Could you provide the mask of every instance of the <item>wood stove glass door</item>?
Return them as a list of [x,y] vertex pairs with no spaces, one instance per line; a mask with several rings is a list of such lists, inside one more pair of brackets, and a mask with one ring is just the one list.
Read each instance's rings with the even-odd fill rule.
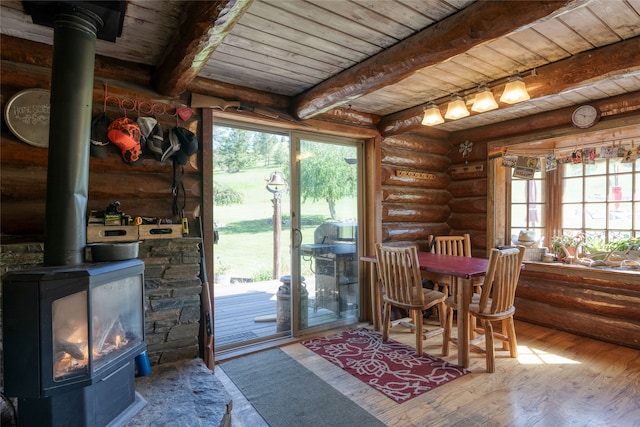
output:
[[293,329],[294,336],[357,322],[359,316],[358,243],[358,232],[360,197],[359,173],[362,144],[354,140],[338,139],[293,133],[292,140],[294,147],[292,161],[291,188],[292,208],[292,275],[291,282]]

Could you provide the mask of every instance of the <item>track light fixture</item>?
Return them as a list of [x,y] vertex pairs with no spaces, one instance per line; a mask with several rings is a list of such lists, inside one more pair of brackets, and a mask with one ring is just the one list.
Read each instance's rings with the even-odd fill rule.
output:
[[526,86],[521,76],[517,74],[513,74],[509,79],[506,85],[503,93],[499,101],[509,104],[513,104],[521,102],[530,99],[530,96],[527,91]]
[[462,97],[458,95],[453,95],[451,101],[449,102],[447,110],[445,114],[446,119],[454,120],[469,116],[470,114]]
[[424,114],[422,122],[422,125],[432,126],[443,123],[444,119],[441,114],[439,107],[435,103],[429,102],[424,110]]
[[478,87],[478,92],[475,97],[471,110],[479,113],[493,110],[498,108],[498,105],[494,97],[493,92],[484,85]]
[[522,76],[537,76],[536,69],[532,69],[523,73],[516,73],[507,78],[502,78],[491,83],[482,84],[475,89],[470,89],[466,90],[461,94],[453,94],[448,104],[444,119],[440,112],[439,105],[444,103],[445,98],[428,102],[424,110],[424,115],[422,120],[422,124],[428,126],[433,126],[443,123],[445,119],[454,120],[469,116],[470,114],[466,106],[466,98],[470,99],[474,91],[475,93],[471,110],[477,113],[490,111],[499,108],[499,106],[495,99],[492,89],[505,84],[504,90],[499,101],[508,104],[514,104],[531,99]]

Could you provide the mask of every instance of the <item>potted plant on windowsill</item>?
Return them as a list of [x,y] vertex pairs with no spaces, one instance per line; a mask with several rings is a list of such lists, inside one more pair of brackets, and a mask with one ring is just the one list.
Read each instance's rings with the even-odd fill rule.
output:
[[574,257],[579,256],[579,247],[584,243],[584,238],[582,234],[572,235],[565,234],[552,237],[550,246],[552,250],[561,261],[570,260],[570,257]]

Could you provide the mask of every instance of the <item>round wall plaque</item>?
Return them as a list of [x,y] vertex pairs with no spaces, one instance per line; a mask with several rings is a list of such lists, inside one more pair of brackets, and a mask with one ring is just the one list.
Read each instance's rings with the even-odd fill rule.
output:
[[50,91],[43,89],[26,89],[15,94],[7,103],[5,110],[5,117],[7,125],[13,134],[22,141],[34,146],[44,148],[48,147],[49,141],[50,96]]

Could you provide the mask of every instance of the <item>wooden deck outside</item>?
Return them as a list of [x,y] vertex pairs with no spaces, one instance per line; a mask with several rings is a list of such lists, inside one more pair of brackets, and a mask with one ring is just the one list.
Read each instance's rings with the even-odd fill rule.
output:
[[[278,333],[277,328],[277,292],[282,283],[278,280],[258,282],[236,282],[229,284],[214,284],[214,333],[216,350],[226,349],[240,343],[246,344],[279,335],[290,336],[290,333]],[[307,306],[307,313],[308,325],[323,324],[335,318],[335,313],[329,310],[315,307],[315,279],[311,277],[305,279],[306,288],[308,293]]]

